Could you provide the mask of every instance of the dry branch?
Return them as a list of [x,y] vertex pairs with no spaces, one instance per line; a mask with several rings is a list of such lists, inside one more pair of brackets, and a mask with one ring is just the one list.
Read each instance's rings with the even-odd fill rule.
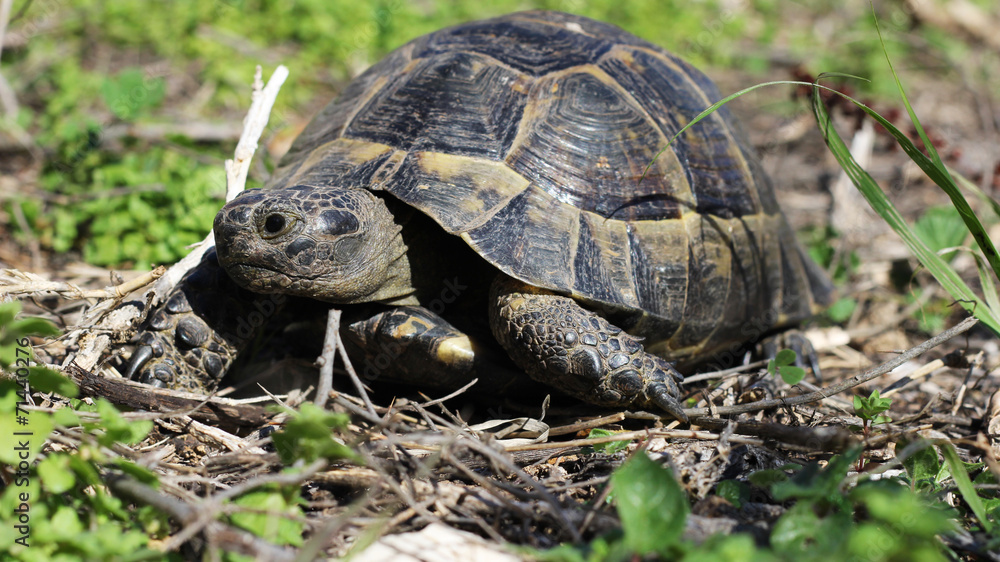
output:
[[276,414],[263,407],[250,404],[244,404],[222,398],[207,398],[203,396],[171,390],[162,389],[117,377],[105,377],[94,374],[73,364],[64,367],[63,372],[75,382],[84,396],[104,397],[117,404],[122,404],[135,409],[164,412],[164,417],[187,415],[202,422],[215,425],[247,427],[256,427],[268,423]]
[[[173,497],[161,493],[151,487],[141,483],[130,477],[122,475],[112,475],[106,480],[109,487],[117,492],[145,505],[153,506],[177,519],[188,528],[196,527],[204,531],[207,538],[217,546],[231,552],[235,552],[261,560],[288,561],[295,560],[295,552],[290,549],[280,547],[244,531],[211,519],[202,524],[203,514],[198,508]],[[171,550],[167,542],[164,550]]]
[[103,289],[85,290],[72,283],[50,281],[35,274],[14,269],[3,270],[2,275],[8,279],[0,280],[4,282],[15,279],[23,281],[19,283],[9,283],[0,285],[0,298],[8,296],[22,298],[34,298],[54,294],[67,299],[121,299],[132,292],[154,281],[163,275],[166,271],[165,266],[159,266],[153,270],[127,282],[107,287]]

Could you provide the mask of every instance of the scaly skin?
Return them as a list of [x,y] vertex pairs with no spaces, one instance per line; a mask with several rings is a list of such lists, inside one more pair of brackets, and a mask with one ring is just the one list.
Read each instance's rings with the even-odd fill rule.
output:
[[422,387],[459,388],[477,378],[471,391],[496,396],[514,392],[523,393],[537,384],[518,370],[496,350],[456,328],[445,319],[427,308],[416,306],[401,306],[380,310],[362,309],[342,320],[342,333],[358,374],[366,383],[375,381],[385,375],[387,379]]
[[684,379],[666,360],[646,352],[638,340],[570,298],[550,293],[502,276],[493,284],[490,300],[490,319],[494,335],[517,365],[538,381],[555,387],[570,395],[590,403],[612,407],[638,406],[660,408],[683,422],[688,420],[677,400],[679,390],[675,381]]
[[126,377],[151,385],[204,394],[212,391],[239,353],[256,335],[267,319],[280,311],[286,299],[283,295],[265,295],[252,293],[237,286],[225,273],[218,263],[215,251],[211,251],[177,286],[167,297],[166,304],[151,314],[143,328],[137,348],[130,362]]

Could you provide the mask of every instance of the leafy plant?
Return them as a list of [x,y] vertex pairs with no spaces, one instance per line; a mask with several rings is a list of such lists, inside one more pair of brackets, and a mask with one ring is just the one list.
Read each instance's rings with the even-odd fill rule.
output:
[[774,376],[780,376],[787,384],[792,385],[798,384],[805,377],[805,370],[801,367],[796,366],[797,355],[795,351],[788,349],[783,349],[778,352],[774,358],[769,360],[767,366],[768,373]]
[[[940,254],[943,250],[960,246],[968,236],[969,232],[955,207],[947,206],[937,206],[927,209],[923,215],[913,224],[913,230],[928,246],[933,251]],[[954,250],[941,256],[946,260],[955,255]]]
[[[77,390],[73,383],[58,373],[38,366],[28,366],[25,360],[31,336],[58,336],[58,330],[46,321],[33,318],[16,319],[21,303],[13,302],[0,305],[0,366],[18,376],[16,380],[0,380],[0,433],[10,445],[0,448],[0,461],[14,469],[13,478],[0,494],[0,558],[33,561],[62,560],[143,560],[164,559],[164,554],[148,548],[150,541],[168,529],[165,519],[150,508],[132,508],[128,502],[113,495],[104,487],[102,475],[109,471],[124,471],[146,482],[156,482],[152,473],[130,461],[108,456],[107,451],[121,439],[143,439],[151,426],[150,422],[126,422],[110,403],[101,400],[92,408],[74,400],[79,409],[64,408],[52,413],[23,409],[25,395],[31,390],[57,391],[66,396],[76,396]],[[71,435],[80,435],[81,443],[78,450],[50,452],[40,459],[43,446],[54,430]],[[84,421],[79,412],[89,410],[100,412],[100,423]],[[26,383],[20,371],[27,372]]]
[[890,408],[892,400],[889,398],[881,398],[878,389],[873,389],[869,397],[865,397],[856,395],[853,398],[853,405],[856,415],[862,419],[863,423],[863,432],[866,438],[870,435],[872,425],[889,423],[891,420],[888,416],[880,415]]
[[[234,500],[232,504],[244,508],[229,516],[230,522],[272,543],[282,545],[299,546],[303,544],[304,527],[303,522],[304,514],[301,507],[300,491],[298,486],[283,486],[271,485],[247,492]],[[233,555],[229,559],[237,559]]]
[[334,433],[345,429],[350,419],[346,414],[331,413],[310,403],[304,403],[297,412],[290,409],[292,416],[286,423],[283,429],[272,435],[272,441],[283,463],[291,464],[297,460],[309,462],[322,458],[330,460],[346,459],[360,463],[361,459],[355,452],[334,437]]
[[687,497],[674,478],[673,474],[648,458],[645,452],[640,450],[614,473],[611,479],[613,494],[624,533],[623,544],[629,551],[642,555],[656,552],[666,557],[680,540],[689,510]]
[[163,78],[145,77],[140,69],[133,68],[122,71],[117,77],[105,79],[101,87],[101,92],[105,104],[116,117],[123,120],[131,120],[148,109],[157,107],[163,100],[165,88]]
[[[716,534],[698,546],[683,539],[688,511],[686,495],[669,472],[640,452],[616,470],[611,479],[612,493],[622,524],[621,532],[602,536],[581,547],[566,545],[546,551],[531,551],[532,558],[555,561],[621,561],[653,557],[687,561],[710,560],[836,560],[860,558],[881,561],[914,560],[945,561],[944,547],[938,536],[956,529],[956,513],[932,495],[915,493],[896,479],[864,481],[855,486],[848,477],[848,470],[861,454],[860,446],[844,454],[832,457],[825,466],[815,463],[759,471],[749,476],[753,485],[790,506],[772,527],[768,547],[761,547],[747,534]],[[736,505],[748,501],[753,493],[749,484],[724,480],[717,487],[717,493]]]

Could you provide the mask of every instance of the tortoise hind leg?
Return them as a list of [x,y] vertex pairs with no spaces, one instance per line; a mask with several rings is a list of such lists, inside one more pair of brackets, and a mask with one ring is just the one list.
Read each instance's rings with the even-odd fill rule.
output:
[[675,381],[683,378],[666,360],[646,352],[638,340],[571,299],[501,276],[492,285],[490,300],[490,320],[494,335],[518,366],[525,370],[531,377],[584,401],[605,406],[625,406],[656,407],[683,421],[688,421],[677,399],[679,391]]

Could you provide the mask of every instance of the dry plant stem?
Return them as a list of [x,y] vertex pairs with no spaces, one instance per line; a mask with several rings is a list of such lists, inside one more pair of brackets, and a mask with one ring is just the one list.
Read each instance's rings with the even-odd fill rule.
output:
[[5,35],[10,16],[10,12],[13,4],[13,0],[0,0],[0,58],[2,58],[2,53]]
[[285,485],[298,485],[308,480],[314,475],[326,468],[328,464],[324,458],[311,463],[295,473],[283,473],[262,475],[233,486],[227,490],[216,494],[209,498],[221,512],[222,504],[225,500],[232,499],[251,490],[270,484]]
[[71,364],[63,368],[63,373],[76,383],[84,396],[97,396],[104,397],[116,404],[121,404],[138,409],[164,412],[157,417],[189,415],[208,424],[257,427],[269,422],[276,415],[263,407],[250,404],[243,404],[236,401],[162,389],[116,377],[101,377]]
[[11,296],[22,298],[30,298],[44,296],[53,293],[67,299],[120,299],[132,292],[160,278],[166,271],[165,266],[159,266],[153,270],[122,284],[94,290],[84,290],[72,283],[56,282],[45,280],[36,275],[15,270],[4,270],[7,275],[28,279],[23,283],[0,286],[0,297]]
[[563,426],[552,428],[548,431],[550,436],[555,436],[575,433],[582,430],[595,428],[614,423],[622,422],[625,418],[625,414],[621,412],[588,420],[586,420]]
[[227,180],[227,202],[232,200],[245,186],[247,176],[252,158],[257,148],[259,140],[266,126],[278,92],[289,74],[288,69],[280,64],[275,70],[265,87],[261,82],[261,69],[258,65],[255,76],[251,107],[244,121],[244,130],[235,150],[235,159],[226,162]]
[[[275,70],[265,87],[261,82],[261,69],[258,65],[255,75],[251,106],[244,120],[244,129],[235,151],[235,160],[226,160],[225,165],[227,177],[227,189],[226,202],[232,201],[244,188],[252,157],[258,145],[259,139],[268,122],[269,116],[278,92],[288,75],[288,69],[280,64]],[[167,273],[154,287],[159,299],[168,293],[188,271],[199,264],[204,256],[215,244],[214,233],[210,231],[204,240],[195,246],[189,254],[170,268]]]
[[440,398],[431,400],[420,405],[425,408],[440,404],[457,396],[458,396],[467,391],[478,382],[478,378],[476,378],[454,392]]
[[968,383],[972,376],[974,370],[982,365],[984,356],[984,352],[980,351],[969,362],[966,375],[955,399],[951,412],[953,416],[957,415],[958,411],[962,406],[968,387]]
[[[973,317],[969,317],[950,329],[902,353],[896,357],[871,369],[864,373],[816,392],[787,398],[766,400],[734,406],[720,406],[713,409],[716,415],[727,415],[744,413],[785,406],[790,406],[814,402],[839,393],[874,379],[889,372],[906,362],[968,330],[979,322]],[[685,409],[686,414],[691,418],[706,416],[710,413],[708,408]],[[698,419],[691,419],[693,423],[698,424]]]
[[345,368],[357,391],[364,403],[369,414],[377,416],[374,406],[370,399],[347,354],[346,349],[340,336],[339,330],[334,333],[336,340],[336,345],[342,360],[345,364]]
[[[205,240],[197,245],[187,256],[168,269],[164,275],[157,280],[143,298],[144,303],[140,306],[119,307],[106,314],[100,303],[87,312],[86,318],[100,318],[96,325],[72,331],[65,338],[67,345],[79,342],[79,352],[74,356],[68,356],[64,365],[77,364],[84,370],[93,369],[112,342],[109,333],[121,333],[133,329],[134,322],[156,305],[170,292],[187,272],[200,263],[204,255],[214,244],[214,236],[210,231]],[[266,125],[269,113],[280,86],[288,75],[287,68],[279,66],[266,87],[255,97],[245,122],[246,126],[237,149],[239,165],[249,169],[249,158],[246,151],[247,147],[252,147],[249,153],[251,157],[261,133]],[[231,199],[238,193],[235,183],[227,183],[227,197]],[[246,179],[246,169],[236,176]]]
[[[293,551],[275,545],[246,532],[212,520],[204,526],[204,531],[209,540],[225,550],[255,557],[256,559],[282,561],[291,561],[296,558]],[[160,493],[154,489],[127,476],[113,475],[107,479],[108,485],[117,492],[130,497],[141,503],[153,506],[179,520],[186,525],[195,524],[200,517],[196,508],[177,499]],[[163,543],[165,547],[173,540]]]
[[[662,430],[652,429],[618,433],[614,435],[557,442],[516,445],[504,448],[510,452],[561,449],[566,449],[590,446],[620,441],[646,440],[659,437],[670,439],[689,439],[714,441],[720,439],[720,434],[706,431],[684,430]],[[762,445],[763,440],[755,438],[749,438],[733,437],[729,439],[735,443]]]
[[570,533],[573,541],[579,543],[582,539],[578,530],[570,521],[556,497],[550,493],[546,487],[542,485],[524,471],[511,460],[504,455],[477,440],[466,438],[460,441],[472,450],[485,457],[497,465],[501,466],[517,476],[525,485],[534,488],[534,495],[539,496],[543,503],[549,505],[555,518],[560,521]]
[[331,308],[328,314],[325,337],[319,362],[320,366],[318,385],[315,400],[315,405],[324,409],[330,397],[336,353],[341,316],[341,310]]
[[685,378],[680,384],[686,385],[705,380],[711,380],[728,378],[741,375],[754,369],[765,367],[769,361],[761,360],[723,370],[711,372],[702,373]]

